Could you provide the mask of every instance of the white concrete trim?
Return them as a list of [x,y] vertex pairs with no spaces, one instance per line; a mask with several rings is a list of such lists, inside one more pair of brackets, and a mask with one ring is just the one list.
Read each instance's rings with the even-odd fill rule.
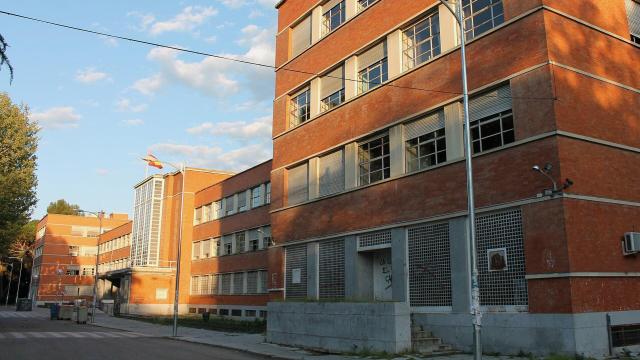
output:
[[607,78],[590,73],[571,66],[556,62],[557,61],[550,60],[549,63],[555,66],[577,73],[597,80],[613,85],[620,87],[633,92],[640,93],[640,89],[638,89],[628,85],[622,83],[607,79]]
[[640,277],[640,272],[568,272],[564,273],[557,273],[535,274],[527,274],[524,279],[531,280],[542,279],[565,278],[582,278],[605,277]]
[[636,202],[614,199],[585,195],[567,193],[563,195],[564,198],[571,199],[586,201],[604,203],[616,205],[620,205],[636,207],[640,207],[640,202]]
[[611,147],[619,149],[633,152],[640,153],[640,148],[634,147],[629,146],[608,141],[586,136],[565,131],[559,130],[555,132],[560,136],[562,136],[575,139]]

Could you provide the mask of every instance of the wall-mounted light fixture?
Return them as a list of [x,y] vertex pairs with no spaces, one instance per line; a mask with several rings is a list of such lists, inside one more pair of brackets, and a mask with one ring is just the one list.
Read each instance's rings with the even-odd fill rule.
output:
[[538,194],[540,196],[553,196],[557,195],[562,194],[564,190],[565,190],[573,185],[573,181],[567,178],[559,190],[557,183],[554,179],[550,174],[553,168],[552,164],[546,163],[542,169],[539,165],[534,165],[531,170],[538,172],[549,179],[552,183],[552,189],[544,189],[542,193]]

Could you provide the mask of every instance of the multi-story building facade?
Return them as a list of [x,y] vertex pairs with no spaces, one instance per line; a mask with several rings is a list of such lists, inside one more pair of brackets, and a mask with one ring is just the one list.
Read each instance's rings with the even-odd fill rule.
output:
[[103,233],[128,222],[128,216],[124,214],[111,214],[101,219],[94,216],[81,216],[48,214],[38,223],[34,249],[34,260],[32,272],[30,297],[35,300],[37,304],[71,301],[77,299],[91,300],[93,296],[93,289],[98,241],[101,225]]
[[[293,312],[293,304],[270,303],[269,341],[347,351],[359,348],[402,351],[411,346],[410,323],[427,330],[459,349],[471,349],[470,283],[466,188],[459,30],[454,16],[437,0],[402,1],[388,0],[281,0],[277,5],[279,15],[273,131],[274,148],[271,215],[275,251],[285,254],[283,262],[274,255],[270,270],[276,281],[272,295],[290,301],[331,300],[318,327],[287,327],[282,324],[309,323],[312,311]],[[638,42],[640,6],[636,0],[587,0],[576,2],[557,0],[461,0],[469,75],[471,131],[477,215],[477,253],[484,350],[515,354],[519,351],[581,353],[599,356],[624,343],[624,334],[640,321],[640,257],[624,253],[623,235],[638,228],[640,159],[640,53]],[[350,301],[371,302],[373,311],[382,311],[375,326],[395,329],[394,338],[378,340],[358,314],[350,319],[344,309]],[[393,302],[397,307],[374,307],[377,302]],[[560,184],[554,193],[551,181],[540,172]],[[613,343],[609,343],[608,324],[612,325]],[[531,166],[548,164],[538,173]]]
[[198,313],[207,311],[215,315],[249,318],[265,317],[268,298],[268,258],[267,251],[271,242],[271,236],[269,207],[271,196],[270,174],[271,170],[271,161],[267,161],[210,186],[195,194],[194,224],[191,251],[191,273],[189,307],[189,313]]

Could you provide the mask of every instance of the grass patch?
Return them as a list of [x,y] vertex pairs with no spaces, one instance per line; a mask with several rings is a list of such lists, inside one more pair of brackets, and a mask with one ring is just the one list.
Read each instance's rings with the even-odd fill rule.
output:
[[[243,321],[220,317],[212,315],[208,321],[204,321],[201,316],[181,316],[178,320],[178,326],[218,331],[245,333],[250,333],[257,334],[266,332],[266,320],[257,319],[253,321]],[[173,325],[173,318],[169,316],[125,316],[121,315],[120,317],[128,318],[161,325]]]

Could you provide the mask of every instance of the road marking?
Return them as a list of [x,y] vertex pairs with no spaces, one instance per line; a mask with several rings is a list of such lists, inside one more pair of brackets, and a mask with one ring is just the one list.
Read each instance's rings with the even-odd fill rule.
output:
[[134,332],[3,332],[5,333],[0,332],[0,340],[19,339],[29,339],[36,338],[40,339],[53,338],[59,339],[64,338],[78,339],[79,338],[108,339],[117,338],[130,338],[153,337],[158,337]]
[[15,338],[22,339],[27,337],[22,333],[16,332],[15,332],[11,332],[8,334],[10,334]]
[[32,332],[34,333],[29,333],[32,337],[39,338],[44,338],[47,336],[44,333],[40,332]]
[[84,335],[85,333],[88,337],[95,338],[101,338],[101,337],[100,333],[88,332],[83,332]]

